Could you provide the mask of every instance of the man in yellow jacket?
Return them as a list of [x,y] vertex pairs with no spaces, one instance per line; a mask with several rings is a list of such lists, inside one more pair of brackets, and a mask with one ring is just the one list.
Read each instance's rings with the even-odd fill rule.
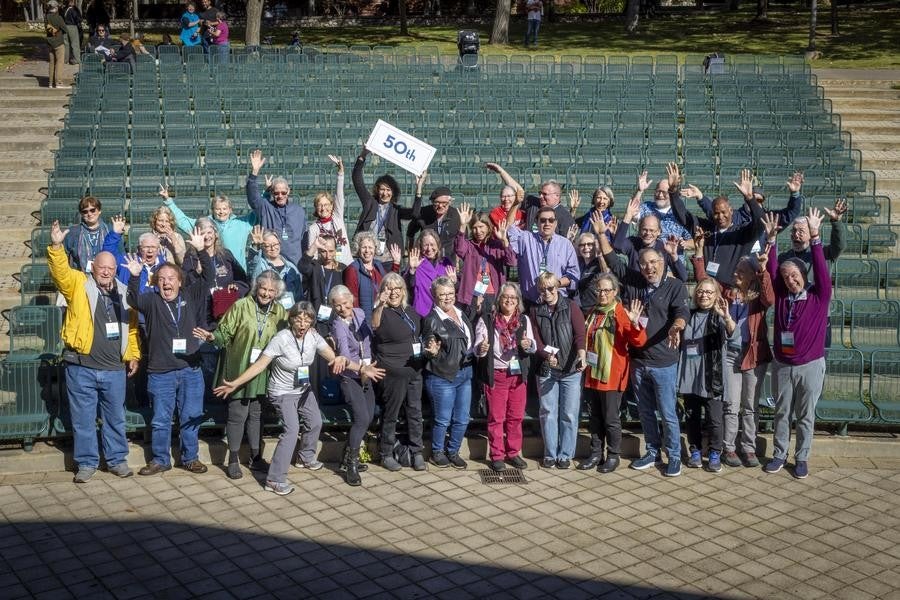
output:
[[65,347],[63,358],[66,363],[66,382],[74,434],[74,459],[77,469],[74,481],[79,484],[89,481],[99,466],[99,453],[96,426],[98,408],[102,419],[101,436],[104,456],[110,472],[120,477],[130,477],[133,473],[127,464],[128,448],[125,431],[126,370],[129,377],[136,372],[140,356],[137,313],[127,303],[127,287],[116,280],[117,261],[110,252],[101,252],[95,257],[90,275],[71,268],[63,244],[68,230],[62,230],[55,221],[51,229],[51,244],[48,250],[48,264],[52,279],[68,305],[61,334]]

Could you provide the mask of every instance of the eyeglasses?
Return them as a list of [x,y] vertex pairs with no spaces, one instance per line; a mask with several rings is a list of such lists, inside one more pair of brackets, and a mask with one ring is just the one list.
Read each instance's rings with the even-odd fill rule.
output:
[[595,245],[594,242],[586,242],[584,243],[580,243],[579,242],[578,247],[590,247]]
[[390,287],[386,288],[388,292],[399,292],[404,290],[405,288],[401,286],[402,287]]
[[276,242],[272,243],[265,244],[262,246],[266,249],[271,249],[280,247],[280,242]]
[[715,291],[714,290],[702,289],[697,289],[695,293],[699,296],[702,295],[706,296],[710,296],[715,295]]
[[86,208],[81,210],[80,213],[83,215],[92,214],[100,211],[95,207],[89,207],[91,208]]
[[539,288],[539,293],[543,294],[550,293],[554,292],[556,289],[556,287],[541,287],[543,288]]
[[518,301],[518,297],[515,295],[502,295],[501,294],[500,299],[506,301]]
[[553,218],[540,218],[539,221],[540,224],[555,223],[557,219]]
[[279,196],[287,196],[289,192],[285,191],[274,191],[273,190],[272,195]]
[[612,288],[598,288],[597,290],[598,294],[602,294],[613,293],[616,291]]
[[455,297],[455,292],[447,292],[445,293],[439,293],[436,295],[440,298],[446,298]]

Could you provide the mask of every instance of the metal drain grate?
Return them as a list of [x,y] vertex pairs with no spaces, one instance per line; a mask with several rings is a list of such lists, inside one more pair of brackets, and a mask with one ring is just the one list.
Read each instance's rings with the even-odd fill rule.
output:
[[527,484],[528,482],[523,473],[522,470],[514,468],[508,468],[503,471],[497,472],[490,469],[480,469],[478,471],[482,484],[491,485],[514,484],[518,485]]

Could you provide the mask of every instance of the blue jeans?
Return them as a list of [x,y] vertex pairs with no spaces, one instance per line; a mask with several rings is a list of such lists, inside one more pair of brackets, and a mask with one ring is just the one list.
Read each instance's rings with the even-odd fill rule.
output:
[[544,445],[544,458],[554,460],[571,460],[575,453],[579,420],[581,389],[581,373],[564,374],[558,371],[551,370],[550,375],[537,378],[540,398],[540,409],[539,413]]
[[524,42],[525,47],[529,45],[529,39],[531,39],[533,45],[537,46],[538,40],[538,33],[541,25],[541,21],[537,19],[528,19]]
[[151,448],[154,462],[166,467],[171,466],[170,453],[173,412],[177,409],[180,431],[181,459],[182,464],[197,460],[199,449],[198,435],[200,426],[203,420],[203,408],[204,386],[203,376],[200,368],[187,367],[182,369],[161,373],[148,373],[148,391],[153,410],[153,415],[151,424],[152,434]]
[[631,386],[636,392],[639,415],[645,439],[646,452],[660,455],[663,439],[661,437],[656,414],[658,410],[662,419],[665,447],[670,460],[674,458],[680,460],[681,454],[680,428],[676,407],[676,387],[678,363],[665,367],[649,367],[632,364]]
[[450,382],[443,378],[429,373],[425,373],[425,386],[431,398],[433,410],[432,452],[444,451],[445,438],[449,426],[450,436],[446,448],[448,454],[458,454],[469,422],[472,392],[472,368],[470,366],[459,370],[454,380]]
[[124,369],[113,371],[94,369],[74,364],[67,364],[65,375],[72,423],[74,434],[74,460],[79,468],[99,468],[99,455],[97,429],[97,420],[98,408],[102,419],[101,436],[104,456],[109,467],[127,462],[128,446],[126,438],[125,411],[126,374]]
[[213,64],[228,64],[230,57],[230,46],[227,42],[223,44],[211,44],[209,48],[210,56],[210,62]]

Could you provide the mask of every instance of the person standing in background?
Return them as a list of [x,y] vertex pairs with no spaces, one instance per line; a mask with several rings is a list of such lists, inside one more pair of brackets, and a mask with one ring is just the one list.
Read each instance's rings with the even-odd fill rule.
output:
[[58,87],[70,87],[61,83],[63,74],[62,69],[65,62],[65,21],[59,14],[57,0],[50,0],[47,6],[47,14],[45,20],[46,39],[49,51],[49,76],[48,87],[54,89]]

